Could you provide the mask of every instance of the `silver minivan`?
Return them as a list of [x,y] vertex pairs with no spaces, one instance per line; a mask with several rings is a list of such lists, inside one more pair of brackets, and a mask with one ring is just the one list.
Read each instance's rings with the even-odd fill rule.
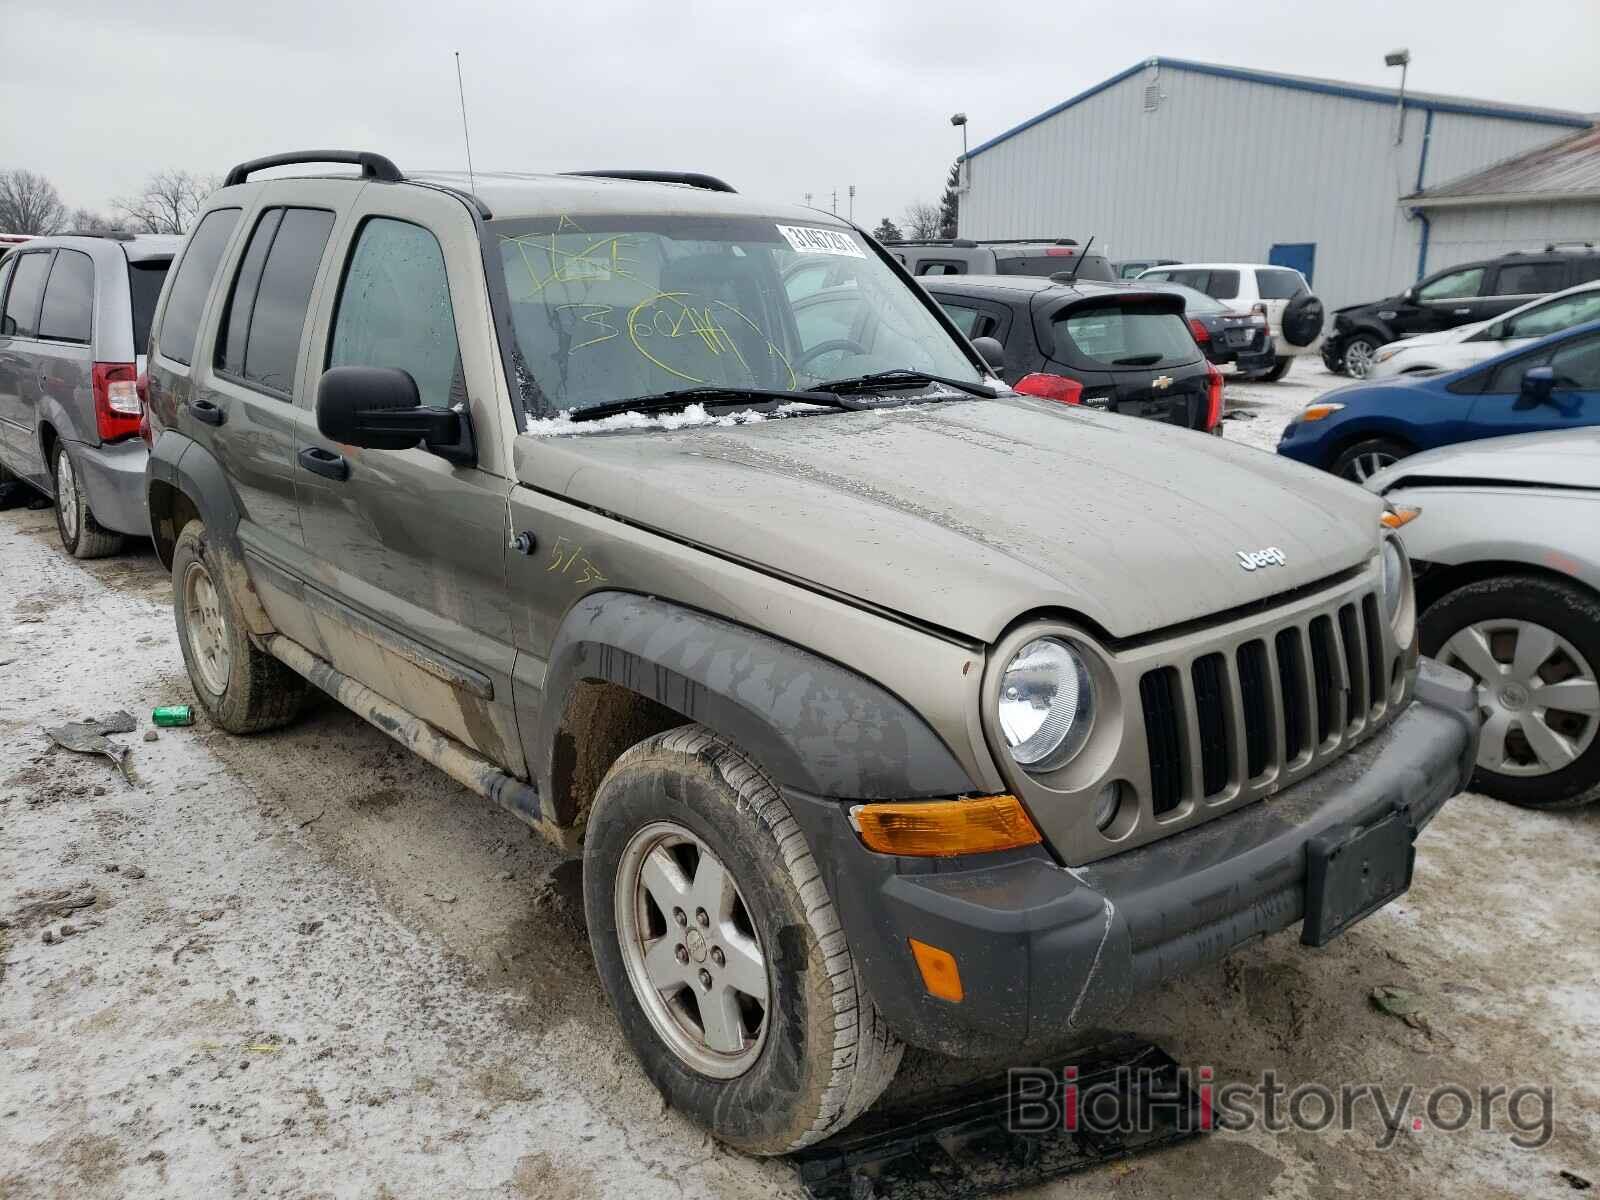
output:
[[167,270],[182,240],[177,236],[116,234],[96,236],[69,235],[31,239],[0,259],[0,477],[9,471],[53,499],[62,544],[75,558],[96,558],[119,551],[125,535],[150,536],[143,481],[147,447],[138,435],[142,409],[138,386],[151,319]]

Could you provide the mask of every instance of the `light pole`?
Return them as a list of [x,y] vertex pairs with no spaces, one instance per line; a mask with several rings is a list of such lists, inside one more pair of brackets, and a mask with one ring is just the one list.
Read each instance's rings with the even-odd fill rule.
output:
[[1399,146],[1403,142],[1404,128],[1404,103],[1408,66],[1411,59],[1409,49],[1401,48],[1385,55],[1385,66],[1392,68],[1398,66],[1403,71],[1397,102],[1397,109],[1395,145]]
[[961,195],[970,184],[970,173],[967,161],[968,150],[967,131],[968,116],[963,112],[957,112],[950,117],[950,124],[961,129],[962,143],[962,154],[958,166],[956,197],[956,210],[957,216],[956,233],[959,233],[959,214],[961,206]]
[[853,184],[848,186],[848,218],[853,224],[853,205],[856,192],[856,188]]

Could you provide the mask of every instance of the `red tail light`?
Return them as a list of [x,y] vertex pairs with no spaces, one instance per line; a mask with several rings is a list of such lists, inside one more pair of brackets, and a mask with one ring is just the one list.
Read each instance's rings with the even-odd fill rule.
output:
[[1214,432],[1219,426],[1222,418],[1223,406],[1223,375],[1214,364],[1207,362],[1207,413],[1204,428],[1204,432]]
[[138,391],[136,366],[131,363],[94,363],[92,371],[92,386],[98,435],[103,442],[119,441],[139,434],[143,406]]
[[1197,345],[1203,346],[1211,340],[1209,332],[1202,322],[1196,318],[1190,318],[1188,323]]
[[1071,405],[1080,404],[1084,385],[1075,379],[1047,373],[1033,373],[1023,377],[1015,386],[1015,390],[1022,393]]

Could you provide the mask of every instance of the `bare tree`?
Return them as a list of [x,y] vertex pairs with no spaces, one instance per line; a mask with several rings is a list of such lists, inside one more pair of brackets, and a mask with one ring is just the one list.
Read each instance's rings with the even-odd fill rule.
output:
[[54,185],[43,176],[19,168],[0,172],[0,232],[40,235],[47,235],[59,231],[66,217],[66,210]]
[[936,204],[920,201],[906,206],[904,230],[907,238],[916,241],[936,239],[940,237],[942,218],[940,207]]
[[85,208],[77,208],[72,211],[66,222],[66,229],[79,233],[96,234],[114,232],[120,229],[119,223],[104,215]]
[[186,232],[209,194],[219,186],[216,176],[196,175],[177,169],[166,169],[151,176],[137,196],[114,199],[112,203],[113,214],[120,223],[137,232],[177,234]]

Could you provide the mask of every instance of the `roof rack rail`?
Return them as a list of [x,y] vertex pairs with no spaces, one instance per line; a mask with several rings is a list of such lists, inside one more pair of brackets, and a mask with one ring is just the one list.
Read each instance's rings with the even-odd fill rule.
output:
[[1549,242],[1545,245],[1545,253],[1553,252],[1562,247],[1577,247],[1588,250],[1594,250],[1596,245],[1593,241],[1574,239]]
[[137,235],[133,232],[124,230],[95,231],[89,230],[67,230],[55,236],[72,237],[91,237],[123,242],[135,240]]
[[377,153],[340,150],[310,150],[278,154],[247,161],[234,166],[227,173],[223,186],[233,186],[245,182],[251,174],[270,168],[311,163],[334,163],[356,165],[362,167],[362,178],[392,183],[404,182],[405,177],[391,160]]
[[602,169],[565,172],[568,176],[591,177],[678,184],[713,191],[736,194],[736,189],[722,180],[708,174],[693,172],[678,172],[626,169]]

